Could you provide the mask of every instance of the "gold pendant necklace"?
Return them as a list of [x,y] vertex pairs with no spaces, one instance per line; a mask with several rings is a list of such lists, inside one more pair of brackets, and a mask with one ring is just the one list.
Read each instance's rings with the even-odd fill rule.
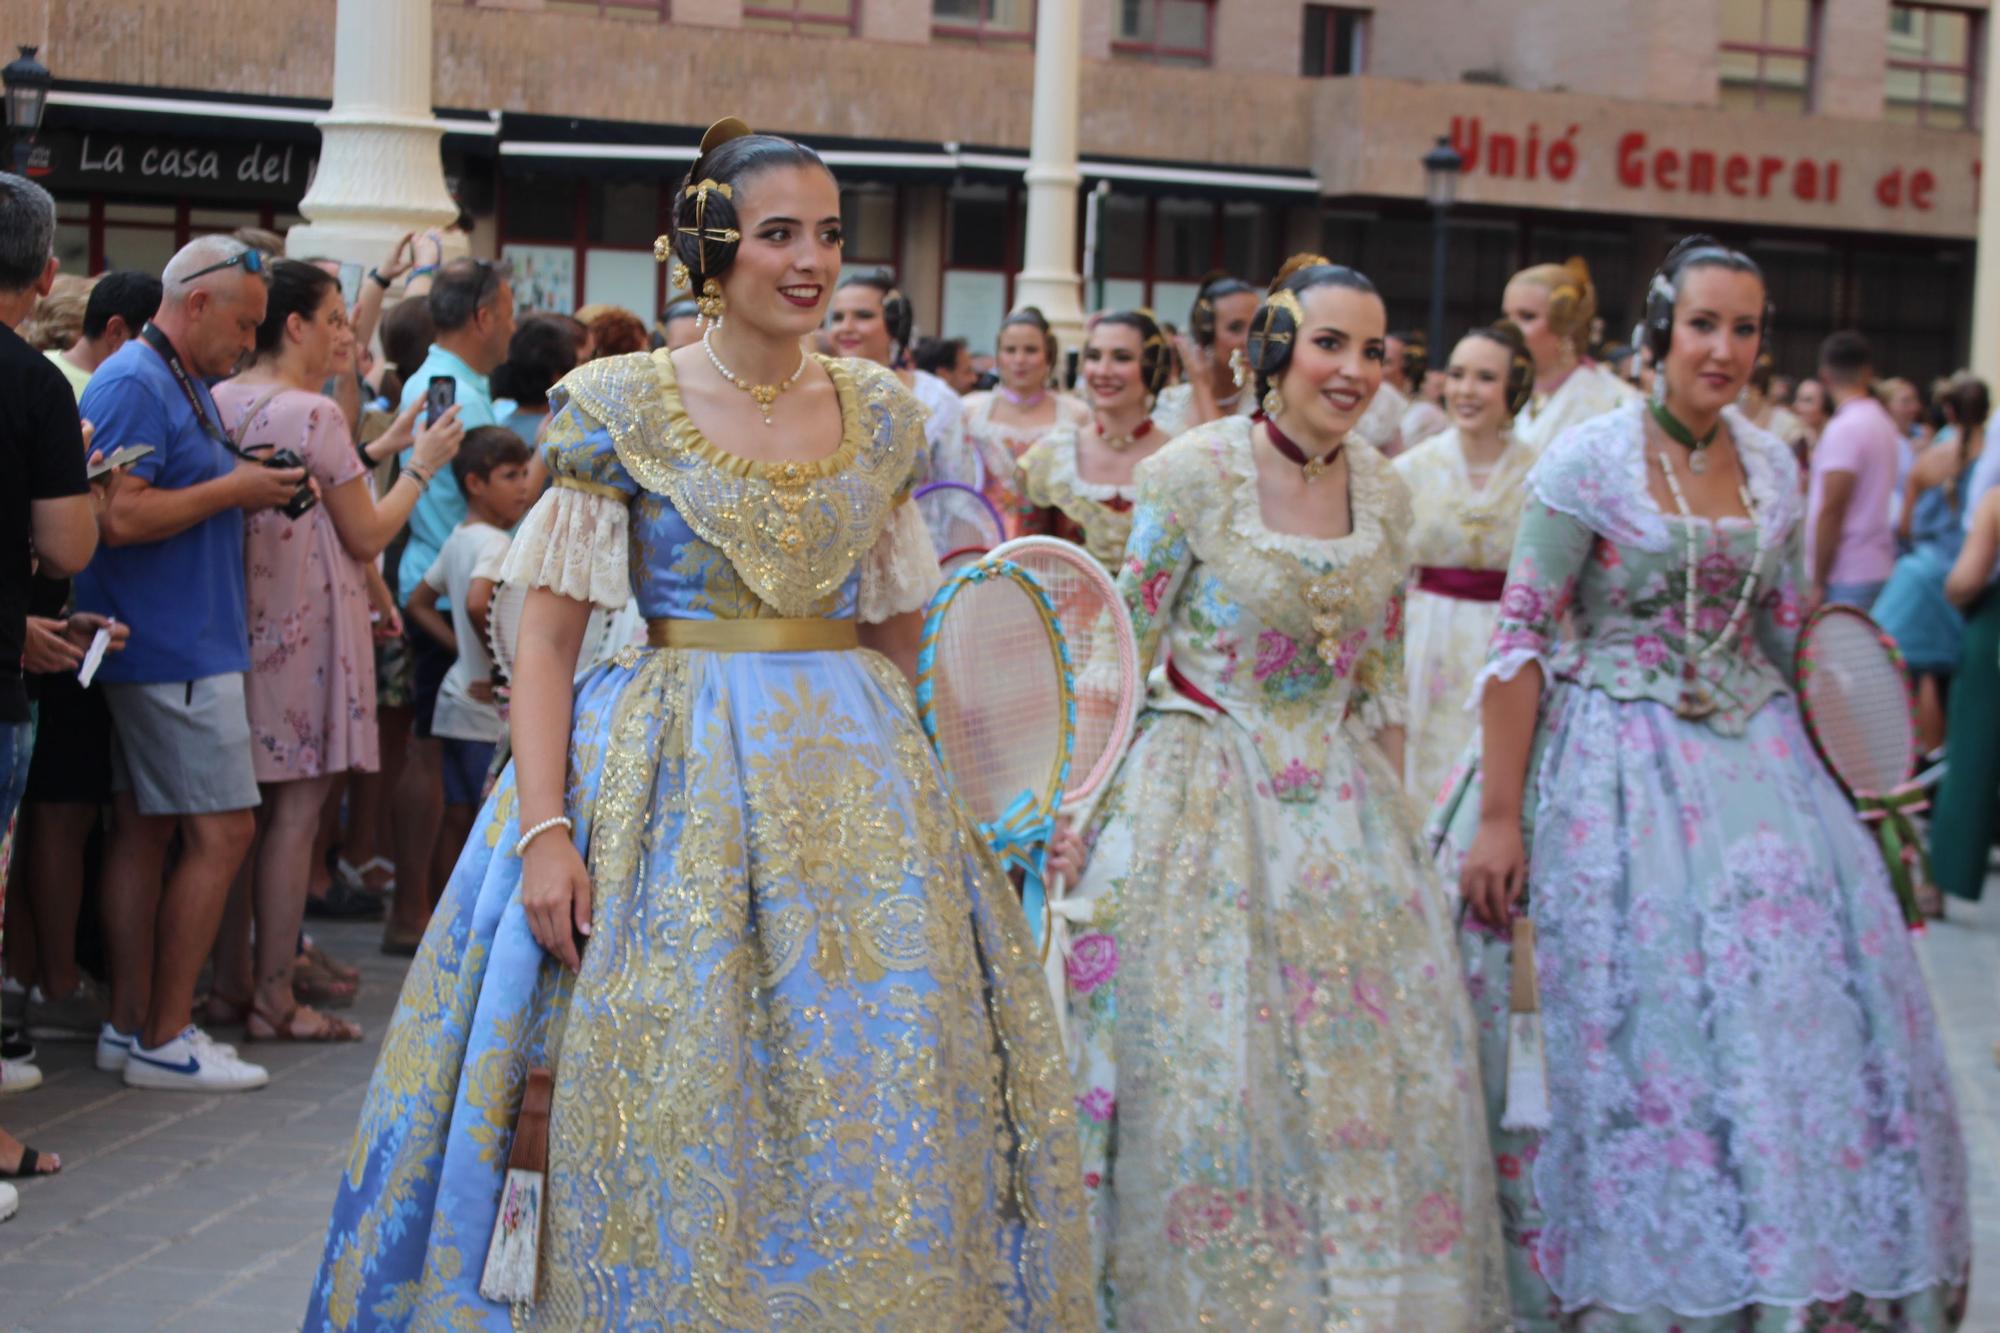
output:
[[750,383],[740,378],[725,366],[714,349],[710,340],[714,325],[710,325],[701,338],[703,348],[716,371],[732,386],[749,394],[760,410],[766,427],[773,425],[772,415],[777,398],[801,379],[808,365],[809,357],[802,351],[798,367],[788,379],[779,384],[759,385]]

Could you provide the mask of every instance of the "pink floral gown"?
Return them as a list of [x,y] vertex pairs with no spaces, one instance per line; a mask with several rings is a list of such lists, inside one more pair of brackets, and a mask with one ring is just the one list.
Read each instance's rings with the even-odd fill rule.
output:
[[1172,663],[1092,824],[1068,976],[1085,1173],[1104,1321],[1120,1329],[1322,1329],[1446,1333],[1506,1326],[1499,1232],[1475,1066],[1475,1027],[1457,971],[1446,904],[1420,854],[1417,820],[1374,734],[1403,720],[1401,625],[1409,499],[1381,454],[1350,439],[1353,534],[1330,540],[1279,534],[1261,520],[1248,419],[1229,417],[1186,432],[1139,465],[1131,538],[1119,576],[1149,666],[1167,643]]
[[[364,568],[341,544],[323,501],[295,522],[276,510],[259,511],[246,524],[245,560],[251,664],[245,687],[258,782],[275,783],[378,767],[375,663]],[[229,381],[215,387],[214,394],[225,428],[246,447],[262,454],[265,445],[299,454],[323,495],[365,473],[338,405],[326,395],[286,389],[267,399],[271,387]]]
[[[1542,1133],[1499,1130],[1506,1072],[1509,940],[1465,913],[1460,946],[1476,1013],[1517,1329],[1634,1333],[1858,1333],[1949,1328],[1958,1321],[1969,1263],[1966,1161],[1930,1000],[1876,846],[1813,750],[1791,690],[1801,506],[1790,450],[1732,410],[1726,417],[1746,470],[1757,520],[1699,521],[1694,645],[1706,645],[1726,626],[1762,538],[1767,554],[1739,638],[1700,662],[1697,692],[1685,690],[1685,520],[1666,517],[1648,492],[1641,408],[1635,403],[1558,436],[1534,469],[1482,684],[1538,661],[1547,681],[1527,779],[1525,819],[1553,1124]],[[1445,799],[1435,824],[1444,876],[1451,884],[1480,819],[1476,771]],[[1567,609],[1576,634],[1565,642],[1557,625]]]

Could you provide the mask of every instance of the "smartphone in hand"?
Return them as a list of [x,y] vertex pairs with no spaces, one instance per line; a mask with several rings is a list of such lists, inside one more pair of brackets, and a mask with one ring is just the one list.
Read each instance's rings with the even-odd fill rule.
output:
[[156,451],[154,445],[134,444],[120,449],[87,467],[87,479],[93,481],[116,469],[125,467]]
[[425,400],[426,404],[425,415],[426,425],[434,425],[450,407],[455,404],[456,381],[448,376],[433,376],[428,381]]

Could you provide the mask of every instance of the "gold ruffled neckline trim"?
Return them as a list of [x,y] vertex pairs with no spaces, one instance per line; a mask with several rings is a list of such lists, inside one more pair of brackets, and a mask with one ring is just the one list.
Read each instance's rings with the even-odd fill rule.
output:
[[667,424],[679,444],[717,469],[738,477],[753,477],[787,485],[828,477],[844,471],[855,460],[865,432],[860,413],[860,390],[849,367],[838,359],[812,354],[812,359],[824,369],[833,384],[842,419],[841,440],[835,450],[815,460],[754,460],[716,445],[695,424],[687,412],[678,386],[677,373],[665,348],[651,353],[653,367],[661,388]]

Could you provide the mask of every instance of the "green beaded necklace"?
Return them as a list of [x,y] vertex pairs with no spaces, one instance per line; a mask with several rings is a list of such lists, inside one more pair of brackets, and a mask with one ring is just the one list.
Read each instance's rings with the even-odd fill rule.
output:
[[1707,470],[1706,451],[1718,436],[1721,424],[1719,420],[1699,440],[1691,430],[1674,416],[1660,400],[1648,400],[1648,410],[1653,420],[1667,436],[1690,451],[1689,466],[1692,473],[1701,474]]

